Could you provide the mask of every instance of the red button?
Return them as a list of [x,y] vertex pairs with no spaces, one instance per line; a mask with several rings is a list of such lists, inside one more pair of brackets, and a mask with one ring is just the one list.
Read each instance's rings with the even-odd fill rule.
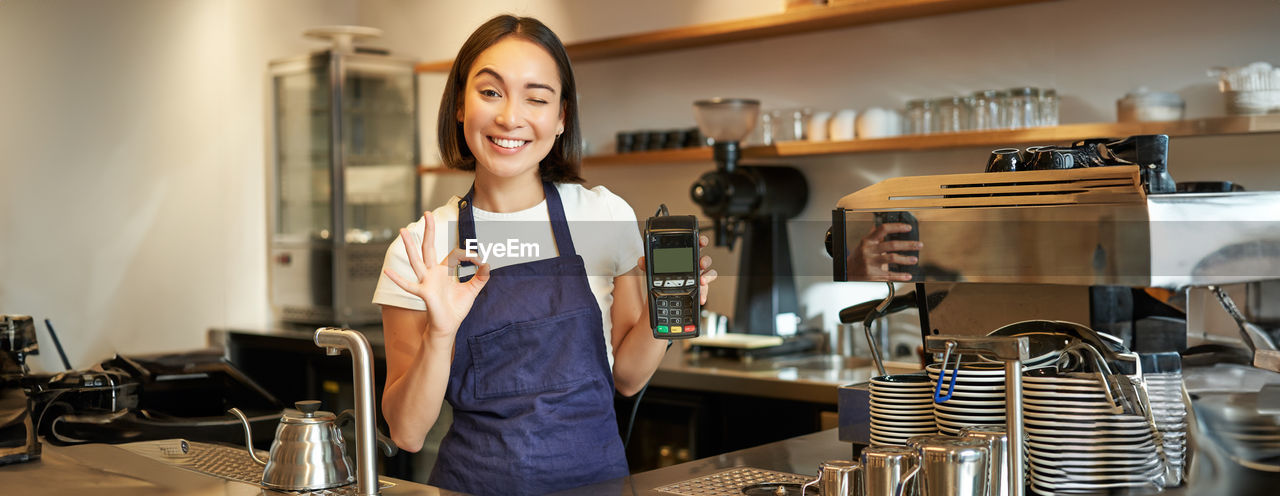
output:
[[686,325],[688,326],[684,326],[684,332],[689,333],[696,332],[696,327],[693,325]]

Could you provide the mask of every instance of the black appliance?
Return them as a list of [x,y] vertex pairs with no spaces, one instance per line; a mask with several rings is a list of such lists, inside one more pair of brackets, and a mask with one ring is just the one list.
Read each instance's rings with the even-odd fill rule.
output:
[[225,413],[230,407],[237,407],[246,412],[258,439],[271,439],[284,404],[225,360],[219,350],[200,350],[186,353],[146,356],[114,356],[86,370],[63,372],[51,375],[29,375],[22,380],[33,405],[37,432],[50,444],[117,443],[177,438],[208,442],[239,442],[243,437],[243,426],[238,419]]
[[731,249],[740,236],[743,240],[733,318],[729,324],[735,333],[776,334],[776,315],[797,312],[799,308],[791,264],[789,241],[785,222],[802,211],[807,200],[807,183],[800,170],[783,166],[738,166],[741,150],[739,143],[754,127],[760,104],[755,99],[717,99],[694,102],[695,116],[702,133],[714,140],[713,156],[718,168],[702,175],[691,187],[691,198],[713,222],[713,244]]
[[2,315],[0,319],[0,465],[24,462],[39,459],[41,452],[41,445],[37,437],[33,419],[33,402],[29,399],[22,386],[22,380],[29,370],[25,362],[27,355],[39,354],[34,325],[31,316],[15,315]]

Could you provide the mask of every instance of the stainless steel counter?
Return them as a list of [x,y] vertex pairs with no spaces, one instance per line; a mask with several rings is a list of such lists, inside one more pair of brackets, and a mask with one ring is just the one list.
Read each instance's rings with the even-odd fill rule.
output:
[[[251,484],[227,480],[185,469],[151,457],[144,456],[122,446],[95,444],[59,447],[44,443],[41,460],[37,461],[0,467],[0,493],[30,496],[57,495],[119,495],[140,496],[163,495],[206,496],[290,495],[299,494],[266,490]],[[431,496],[450,493],[426,485],[384,477],[380,479],[395,484],[381,492],[387,496],[401,496],[412,495]]]
[[[226,480],[184,469],[139,453],[129,447],[96,444],[62,447],[45,444],[42,460],[35,462],[0,467],[0,487],[21,489],[20,494],[32,496],[73,494],[183,495],[236,496],[297,494],[265,490],[250,484]],[[670,484],[736,467],[750,467],[808,475],[824,460],[851,457],[852,444],[837,441],[834,429],[669,467],[565,492],[574,495],[631,494],[663,494],[654,489]],[[381,491],[386,496],[454,494],[429,486],[385,477],[381,479],[396,484]]]

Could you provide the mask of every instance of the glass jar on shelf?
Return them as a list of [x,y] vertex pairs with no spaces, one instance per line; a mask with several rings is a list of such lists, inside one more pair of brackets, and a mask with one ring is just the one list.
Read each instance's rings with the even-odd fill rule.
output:
[[972,93],[972,102],[970,116],[970,130],[992,130],[1004,127],[1001,118],[1001,110],[1004,105],[1005,93],[997,90],[985,90]]
[[772,139],[774,143],[807,139],[806,127],[813,112],[811,108],[805,107],[777,111],[771,118],[773,127]]
[[1057,126],[1059,123],[1059,98],[1055,89],[1049,88],[1041,89],[1040,100],[1040,110],[1039,121],[1042,126]]
[[933,125],[933,131],[939,133],[959,132],[968,129],[968,111],[965,97],[941,97],[933,101],[934,114]]
[[1040,95],[1039,89],[1030,87],[1009,88],[1008,93],[1006,111],[1007,118],[1006,123],[1008,128],[1015,129],[1033,127],[1039,125]]
[[905,132],[908,134],[928,134],[932,132],[933,124],[933,115],[932,102],[926,99],[916,99],[907,101],[905,110],[906,116],[906,121]]

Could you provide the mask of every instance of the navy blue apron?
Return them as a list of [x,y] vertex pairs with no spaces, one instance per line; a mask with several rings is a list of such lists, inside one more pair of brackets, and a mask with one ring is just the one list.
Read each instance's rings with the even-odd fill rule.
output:
[[[496,268],[457,332],[454,355],[445,397],[453,409],[453,425],[444,438],[428,483],[441,488],[476,494],[542,494],[627,476],[628,468],[613,408],[614,383],[606,355],[601,311],[589,286],[583,259],[575,252],[559,194],[551,183],[543,185],[558,257]],[[459,247],[476,235],[472,209],[474,187],[459,203]]]

